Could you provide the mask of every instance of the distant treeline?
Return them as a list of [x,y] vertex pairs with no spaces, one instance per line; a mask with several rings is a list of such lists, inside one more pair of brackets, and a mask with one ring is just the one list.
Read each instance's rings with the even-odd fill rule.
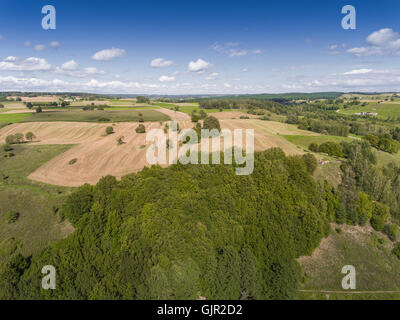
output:
[[219,97],[223,99],[227,98],[230,99],[230,98],[241,99],[265,99],[272,100],[276,99],[293,100],[305,100],[328,99],[335,99],[344,94],[340,92],[320,92],[316,93],[292,93],[270,94],[255,94],[228,96]]

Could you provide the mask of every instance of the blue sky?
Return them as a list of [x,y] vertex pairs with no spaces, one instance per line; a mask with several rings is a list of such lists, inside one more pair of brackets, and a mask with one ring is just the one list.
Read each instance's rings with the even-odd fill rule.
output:
[[[0,6],[0,90],[41,91],[80,91],[106,93],[159,94],[204,94],[339,91],[400,91],[400,40],[399,1],[337,1],[333,0],[317,1],[306,0],[288,1],[227,1],[223,0],[205,1],[94,1],[84,0],[54,1],[2,0]],[[43,5],[52,4],[56,9],[56,30],[44,30],[41,25]],[[341,8],[349,3],[356,8],[356,30],[343,30]]]

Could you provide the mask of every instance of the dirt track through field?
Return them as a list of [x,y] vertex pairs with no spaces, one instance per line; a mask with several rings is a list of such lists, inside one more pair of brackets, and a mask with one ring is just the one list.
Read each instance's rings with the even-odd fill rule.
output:
[[179,121],[188,121],[192,118],[190,116],[184,113],[177,111],[170,110],[165,108],[160,108],[155,110],[163,113],[167,115],[172,119],[170,120]]
[[[102,177],[106,175],[113,175],[119,178],[126,174],[139,171],[149,165],[146,159],[147,149],[153,147],[150,142],[146,144],[146,134],[135,133],[138,123],[129,122],[119,123],[113,126],[115,133],[110,135],[105,135],[105,128],[111,124],[75,122],[34,122],[32,123],[20,123],[7,126],[0,130],[0,143],[3,143],[7,135],[19,132],[24,134],[30,131],[36,135],[35,141],[31,144],[75,144],[77,145],[46,163],[29,175],[29,178],[50,184],[68,186],[79,186],[85,183],[95,184]],[[303,151],[275,133],[286,134],[307,134],[307,131],[294,131],[294,127],[281,123],[256,120],[220,120],[221,127],[229,129],[255,129],[255,150],[259,151],[274,147],[280,147],[288,154],[301,154]],[[158,122],[144,123],[147,132],[154,128],[164,129],[165,121],[162,125]],[[178,121],[181,129],[191,128],[195,125],[190,121]],[[117,140],[120,136],[125,143],[118,145]],[[70,164],[72,159],[76,159],[76,163]]]

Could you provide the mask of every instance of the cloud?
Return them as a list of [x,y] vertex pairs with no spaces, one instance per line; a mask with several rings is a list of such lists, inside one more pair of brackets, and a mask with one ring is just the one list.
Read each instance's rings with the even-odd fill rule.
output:
[[59,67],[56,68],[54,72],[57,74],[60,74],[73,77],[86,77],[92,75],[100,75],[105,74],[105,72],[94,67],[88,67],[81,69],[78,68],[78,64],[75,60],[71,60],[66,62]]
[[210,47],[214,50],[220,53],[229,53],[229,49],[230,51],[232,47],[236,47],[240,44],[239,43],[233,42],[226,42],[223,44],[221,44],[217,42]]
[[4,39],[4,38],[0,33],[0,41]]
[[248,72],[248,69],[247,68],[243,68],[242,67],[241,72]]
[[348,49],[347,52],[353,54],[357,56],[369,56],[392,55],[400,55],[400,34],[396,32],[389,28],[384,28],[369,34],[365,41],[366,45],[361,47],[356,47]]
[[231,85],[228,83],[224,83],[224,87],[229,88],[231,88]]
[[373,71],[372,69],[359,69],[355,70],[351,70],[353,71],[343,73],[343,75],[347,75],[364,74],[369,73]]
[[334,50],[338,48],[338,46],[339,45],[335,44],[330,46],[329,47],[330,50]]
[[168,76],[164,75],[160,77],[159,80],[161,82],[168,82],[176,80],[174,79],[176,78],[172,76]]
[[201,73],[212,66],[212,64],[200,58],[196,61],[190,61],[188,65],[188,71],[191,72]]
[[257,55],[262,53],[262,50],[258,49],[254,49],[250,51],[246,49],[242,48],[239,48],[239,43],[235,42],[226,42],[222,44],[215,42],[211,47],[213,50],[218,52],[222,54],[225,54],[231,57],[240,57],[248,55],[249,53]]
[[238,57],[247,55],[247,50],[243,50],[242,48],[242,50],[230,49],[229,52],[229,56],[232,57]]
[[126,53],[124,49],[117,48],[114,48],[110,49],[106,49],[96,52],[92,57],[92,59],[99,61],[108,61],[117,58],[123,57]]
[[400,84],[400,69],[392,70],[354,69],[348,72],[321,76],[317,78],[314,76],[294,76],[292,80],[288,79],[286,83],[287,87],[283,89],[289,90],[289,87],[295,88],[299,91],[309,92],[326,91],[340,91],[344,92],[355,91],[371,92],[384,91],[398,91]]
[[102,70],[98,70],[97,68],[93,67],[87,67],[83,69],[82,68],[82,72],[86,75],[84,76],[89,75],[100,74],[104,74],[106,73]]
[[41,44],[37,44],[39,45],[35,45],[34,48],[36,51],[42,51],[46,49],[46,46]]
[[151,61],[150,66],[156,68],[168,67],[174,65],[174,62],[170,60],[166,60],[162,58],[156,58]]
[[91,92],[114,93],[122,93],[143,92],[163,88],[163,85],[142,83],[138,82],[107,81],[100,81],[93,79],[81,82],[75,81],[70,82],[58,79],[49,80],[41,79],[34,77],[31,78],[27,77],[18,77],[8,76],[4,77],[0,76],[0,87],[7,91],[43,91],[66,92],[78,92],[82,91]]
[[48,45],[53,48],[57,48],[60,47],[60,43],[56,41],[53,41]]
[[61,69],[66,70],[76,70],[78,66],[78,63],[73,60],[69,60],[71,61],[68,61],[63,64],[62,63]]
[[43,71],[50,70],[51,66],[46,60],[41,58],[32,57],[26,58],[28,59],[21,60],[13,56],[10,56],[0,62],[0,70],[9,71]]
[[32,44],[33,43],[29,41],[25,41],[27,42],[24,42],[24,44],[26,47],[30,47]]
[[213,80],[217,79],[217,78],[219,74],[220,73],[215,72],[210,74],[204,79],[209,80]]

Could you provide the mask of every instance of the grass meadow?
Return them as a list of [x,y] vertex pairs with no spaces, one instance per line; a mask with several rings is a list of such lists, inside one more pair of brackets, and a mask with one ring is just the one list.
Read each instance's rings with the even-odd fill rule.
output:
[[[59,154],[69,149],[72,145],[43,145],[39,146],[15,145],[11,152],[15,155],[9,159],[4,156],[10,152],[5,152],[1,145],[0,154],[0,262],[6,261],[12,253],[17,251],[27,256],[45,247],[56,240],[67,236],[73,229],[69,223],[60,221],[57,209],[70,192],[71,188],[48,185],[28,179],[28,175],[43,164]],[[15,223],[7,223],[7,214],[12,211],[19,213],[19,217]]]

